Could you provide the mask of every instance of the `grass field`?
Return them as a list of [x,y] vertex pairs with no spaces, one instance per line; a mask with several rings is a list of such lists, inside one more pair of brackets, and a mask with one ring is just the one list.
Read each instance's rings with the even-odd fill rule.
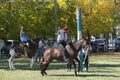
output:
[[8,63],[7,59],[0,59],[0,80],[120,80],[120,53],[114,53],[110,54],[106,53],[101,53],[104,55],[91,55],[90,58],[90,65],[89,72],[82,72],[78,73],[78,76],[74,76],[74,72],[73,68],[71,72],[66,72],[66,63],[62,62],[54,61],[50,64],[47,70],[48,75],[44,76],[41,76],[39,68],[39,63],[35,63],[34,68],[33,70],[30,70],[28,66],[29,64],[29,59],[19,58],[14,60],[15,65],[16,69],[17,70],[9,70]]

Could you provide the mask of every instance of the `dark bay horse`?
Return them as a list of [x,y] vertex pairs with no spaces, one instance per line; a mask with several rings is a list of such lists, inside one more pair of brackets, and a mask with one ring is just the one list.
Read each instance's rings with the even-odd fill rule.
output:
[[41,39],[42,38],[38,38],[36,39],[30,40],[28,41],[29,45],[28,49],[27,47],[27,52],[28,56],[30,59],[30,69],[34,68],[33,67],[33,65],[35,61],[35,55],[38,48],[38,44]]
[[[43,56],[43,60],[40,66],[41,66],[41,74],[44,75],[48,73],[45,72],[50,62],[55,59],[58,60],[64,61],[63,58],[62,51],[60,47],[54,47],[46,49]],[[78,53],[81,48],[86,46],[87,44],[86,40],[82,39],[70,45],[66,45],[67,54],[66,52],[66,54],[72,64],[74,65],[75,75],[77,75],[76,69],[76,65],[74,60],[77,60],[79,65],[79,61],[77,55],[78,57]]]
[[[37,38],[35,39],[29,40],[28,42],[29,46],[27,46],[26,50],[27,54],[30,59],[30,67],[31,69],[34,63],[34,58],[36,51],[38,47],[38,44],[41,38]],[[22,43],[20,42],[12,45],[11,46],[9,50],[9,53],[11,57],[10,57],[8,61],[9,61],[9,68],[11,69],[15,69],[14,64],[13,66],[13,61],[15,54],[15,53],[19,53],[20,48],[21,49],[24,49],[24,47]]]
[[[87,71],[88,71],[89,65],[89,54],[91,50],[91,46],[89,45],[88,45],[83,48],[82,49],[82,53],[83,57],[82,60],[79,61],[84,62],[84,70]],[[72,66],[71,62],[68,62],[67,65],[67,71],[71,71]],[[80,69],[79,66],[78,68]]]

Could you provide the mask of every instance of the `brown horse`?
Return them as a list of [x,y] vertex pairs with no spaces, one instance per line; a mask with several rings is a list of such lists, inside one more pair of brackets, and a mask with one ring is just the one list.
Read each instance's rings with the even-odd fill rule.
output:
[[[38,47],[38,44],[41,38],[35,38],[37,39],[30,40],[28,41],[29,47],[28,45],[26,51],[28,56],[30,59],[30,67],[31,69],[34,63],[34,58],[36,51]],[[11,57],[10,57],[8,61],[9,61],[9,65],[10,69],[15,69],[14,65],[13,64],[13,59],[15,55],[15,53],[19,53],[19,50],[24,48],[23,44],[20,42],[19,43],[13,44],[9,49],[9,53]]]
[[[62,51],[60,47],[53,47],[51,48],[47,48],[49,49],[45,50],[43,57],[43,60],[41,64],[41,74],[43,75],[48,73],[45,72],[50,62],[55,59],[58,60],[64,61],[63,58]],[[66,45],[66,49],[67,51],[66,55],[69,59],[72,64],[74,65],[75,75],[76,77],[77,74],[76,69],[76,65],[74,60],[77,60],[79,64],[78,56],[77,58],[78,54],[78,53],[81,48],[86,46],[87,44],[86,40],[82,39],[72,44],[68,45]]]

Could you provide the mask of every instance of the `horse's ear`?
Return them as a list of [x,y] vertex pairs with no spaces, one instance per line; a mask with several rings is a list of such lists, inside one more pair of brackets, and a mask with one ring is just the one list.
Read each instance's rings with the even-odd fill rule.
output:
[[73,43],[72,42],[69,38],[66,43],[69,45]]

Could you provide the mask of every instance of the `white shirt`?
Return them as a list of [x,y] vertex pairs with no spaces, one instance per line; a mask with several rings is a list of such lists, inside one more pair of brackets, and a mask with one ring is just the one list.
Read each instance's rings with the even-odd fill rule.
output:
[[67,41],[67,37],[68,39],[67,34],[64,30],[60,30],[58,34],[57,41],[57,42],[62,41]]

